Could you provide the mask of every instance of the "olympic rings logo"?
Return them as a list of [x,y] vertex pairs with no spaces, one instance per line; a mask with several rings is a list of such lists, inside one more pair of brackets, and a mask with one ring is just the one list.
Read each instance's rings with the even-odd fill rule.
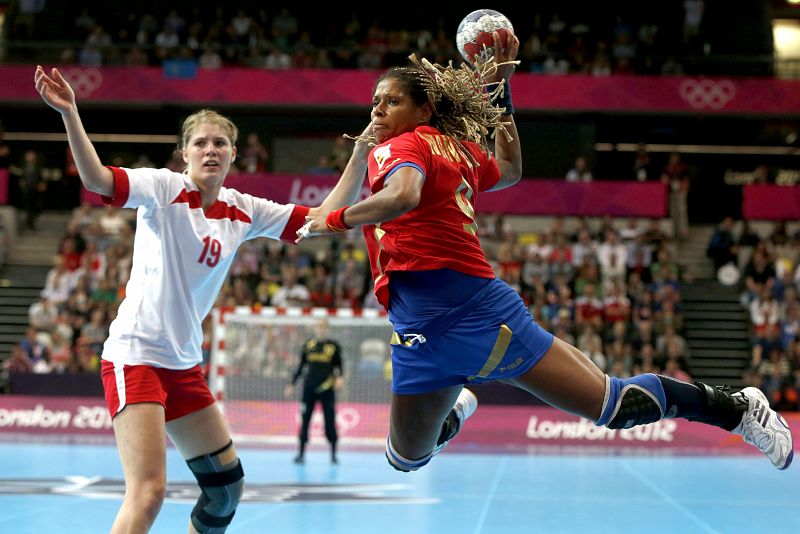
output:
[[103,78],[99,69],[95,68],[70,68],[64,70],[62,73],[72,87],[78,97],[84,98],[90,96],[103,84]]
[[734,99],[736,92],[735,84],[729,80],[724,80],[718,81],[706,79],[699,80],[687,79],[681,83],[679,90],[680,96],[694,109],[702,109],[709,108],[715,110],[721,109]]

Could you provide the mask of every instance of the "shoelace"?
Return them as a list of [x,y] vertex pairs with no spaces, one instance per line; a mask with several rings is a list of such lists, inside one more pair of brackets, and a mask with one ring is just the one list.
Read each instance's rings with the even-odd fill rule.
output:
[[747,434],[749,439],[747,440],[754,444],[759,450],[764,451],[772,440],[772,438],[766,428],[762,427],[756,418],[749,418],[746,424]]
[[[767,447],[772,440],[771,436],[763,429],[757,421],[753,420],[748,426],[748,430],[750,434],[751,438],[751,442],[754,443],[759,450],[764,451],[768,448]],[[750,427],[756,427],[757,431],[754,433]]]

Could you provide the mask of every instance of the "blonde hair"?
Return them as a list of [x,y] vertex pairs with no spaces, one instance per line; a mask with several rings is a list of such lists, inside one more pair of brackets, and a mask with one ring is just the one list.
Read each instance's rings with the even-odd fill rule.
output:
[[182,126],[182,131],[179,149],[186,148],[194,131],[203,123],[209,123],[219,126],[230,140],[232,146],[235,146],[238,138],[238,128],[231,120],[215,111],[208,109],[201,109],[185,119]]
[[[498,67],[504,63],[496,64],[491,57],[488,61],[479,63],[473,68],[463,63],[458,67],[454,67],[452,61],[446,66],[433,63],[424,58],[419,59],[413,54],[408,58],[412,63],[408,66],[391,68],[377,80],[376,85],[386,79],[395,79],[405,84],[413,101],[419,106],[429,101],[433,109],[430,125],[459,141],[469,141],[477,143],[486,153],[491,152],[488,142],[499,130],[510,142],[512,138],[503,119],[504,108],[497,107],[491,103],[497,96],[501,96],[505,85],[501,83],[488,94],[485,90],[488,85],[485,80],[496,73]],[[374,143],[376,138],[357,137],[356,140]]]

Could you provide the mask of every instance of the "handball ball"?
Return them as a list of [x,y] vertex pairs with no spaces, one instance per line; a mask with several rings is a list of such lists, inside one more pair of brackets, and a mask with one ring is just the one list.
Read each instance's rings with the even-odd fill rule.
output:
[[484,61],[493,56],[494,52],[493,47],[494,43],[493,32],[498,31],[500,35],[502,45],[507,46],[509,35],[513,34],[513,27],[509,19],[499,12],[488,9],[481,9],[472,12],[465,17],[458,26],[456,38],[458,50],[466,61],[471,64],[475,61],[476,55],[479,60]]

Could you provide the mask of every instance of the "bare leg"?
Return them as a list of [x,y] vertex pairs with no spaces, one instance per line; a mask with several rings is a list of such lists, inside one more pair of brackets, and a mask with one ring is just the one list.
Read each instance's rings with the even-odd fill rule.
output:
[[[184,459],[189,459],[214,452],[224,448],[231,442],[230,432],[217,405],[214,404],[205,408],[169,422],[166,426],[169,436]],[[232,447],[226,453],[224,464],[234,464],[237,459],[236,449]],[[190,520],[188,527],[189,534],[197,533]]]
[[126,490],[124,499],[110,533],[146,533],[153,523],[163,503],[166,487],[166,439],[163,407],[154,403],[130,404],[114,418],[113,423],[118,448],[125,479]]
[[605,374],[585,355],[578,349],[555,337],[551,347],[542,359],[524,374],[506,382],[529,392],[556,408],[596,421],[600,416],[605,396],[606,382]]
[[401,395],[393,394],[391,400],[390,437],[392,445],[399,454],[408,459],[419,459],[431,453],[435,446],[442,429],[443,422],[450,412],[463,387],[459,385],[427,393],[410,395]]
[[169,422],[166,426],[167,433],[183,458],[187,459],[216,451],[226,446],[231,440],[230,431],[217,405],[213,404],[205,408]]

